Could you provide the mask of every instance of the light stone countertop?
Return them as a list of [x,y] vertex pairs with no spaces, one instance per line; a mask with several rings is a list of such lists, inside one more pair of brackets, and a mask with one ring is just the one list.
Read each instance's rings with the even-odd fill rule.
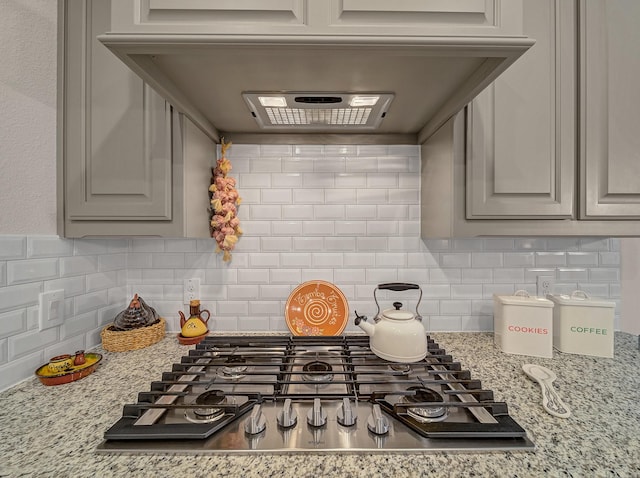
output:
[[[524,477],[640,477],[640,355],[637,336],[616,332],[614,359],[565,354],[555,351],[553,360],[504,354],[494,346],[492,333],[438,333],[430,335],[486,388],[494,391],[496,401],[507,401],[510,414],[527,432],[536,445],[536,452],[372,454],[238,455],[142,455],[98,454],[95,450],[105,431],[120,417],[124,403],[135,403],[138,392],[148,390],[150,384],[191,348],[179,345],[173,333],[153,346],[138,351],[111,353],[98,349],[104,358],[95,372],[84,379],[68,384],[46,387],[34,377],[0,394],[0,477],[42,476],[63,477],[167,477],[252,476],[339,477],[425,476]],[[536,363],[550,368],[557,373],[556,389],[573,412],[569,419],[556,418],[543,411],[539,386],[521,371],[523,363]]]

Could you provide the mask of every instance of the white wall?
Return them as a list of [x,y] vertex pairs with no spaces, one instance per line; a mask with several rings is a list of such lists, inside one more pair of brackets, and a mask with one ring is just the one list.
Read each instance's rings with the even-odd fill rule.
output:
[[50,0],[0,0],[0,217],[0,234],[56,234],[56,124],[57,2]]

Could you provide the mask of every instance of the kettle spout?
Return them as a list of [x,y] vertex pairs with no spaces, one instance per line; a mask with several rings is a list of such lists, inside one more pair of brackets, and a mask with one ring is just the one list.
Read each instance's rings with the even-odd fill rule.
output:
[[356,318],[354,322],[356,326],[360,327],[368,336],[373,337],[375,332],[375,326],[367,321],[367,316],[359,316],[355,310]]

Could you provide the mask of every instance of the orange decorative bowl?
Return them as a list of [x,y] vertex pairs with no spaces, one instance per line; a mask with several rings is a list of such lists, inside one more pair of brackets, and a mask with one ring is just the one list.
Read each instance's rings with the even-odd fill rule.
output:
[[348,303],[345,296],[339,288],[328,282],[320,280],[316,280],[302,283],[290,294],[285,307],[285,319],[288,327],[292,334],[298,336],[333,336],[340,335],[346,326],[349,315]]
[[102,355],[95,353],[85,353],[85,363],[75,366],[71,366],[68,370],[57,372],[52,372],[49,368],[48,364],[43,365],[36,370],[35,374],[44,385],[51,386],[69,383],[81,379],[94,372],[94,371],[102,359]]

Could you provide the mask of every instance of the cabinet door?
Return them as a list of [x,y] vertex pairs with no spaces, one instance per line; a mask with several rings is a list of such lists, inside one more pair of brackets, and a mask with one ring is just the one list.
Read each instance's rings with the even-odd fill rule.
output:
[[70,221],[118,220],[130,221],[168,221],[172,219],[171,194],[171,109],[167,103],[99,42],[95,36],[109,30],[110,1],[68,1],[66,5],[65,17],[64,122],[64,144],[65,184],[64,188],[65,218]]
[[576,104],[576,5],[574,1],[556,0],[524,0],[524,33],[536,40],[536,44],[505,72],[470,105],[467,126],[467,185],[466,218],[471,219],[508,218],[572,218],[574,213],[576,151],[576,122],[574,113]]
[[640,136],[638,128],[640,121],[640,89],[637,84],[640,73],[640,30],[637,23],[640,18],[640,3],[636,0],[583,0],[580,9],[581,106],[580,143],[581,190],[580,219],[612,218],[627,219],[640,219]]

